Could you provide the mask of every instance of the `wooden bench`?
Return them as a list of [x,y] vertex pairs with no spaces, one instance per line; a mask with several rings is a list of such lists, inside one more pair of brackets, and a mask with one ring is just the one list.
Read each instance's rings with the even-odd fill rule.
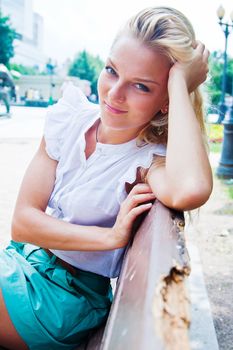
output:
[[126,254],[120,276],[118,280],[113,302],[106,326],[94,333],[87,343],[76,350],[179,350],[186,350],[190,349],[189,343],[188,330],[190,322],[189,317],[189,299],[186,292],[185,281],[190,272],[189,258],[184,239],[184,220],[183,213],[171,210],[162,205],[159,201],[156,201],[136,233]]

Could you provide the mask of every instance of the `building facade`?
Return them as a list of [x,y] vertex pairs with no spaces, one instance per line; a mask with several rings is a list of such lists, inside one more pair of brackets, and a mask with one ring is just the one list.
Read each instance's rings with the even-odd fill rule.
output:
[[0,9],[3,15],[9,16],[12,26],[17,32],[17,38],[14,42],[15,50],[15,55],[13,59],[12,57],[12,62],[29,66],[38,67],[39,69],[43,69],[47,62],[47,58],[45,54],[43,54],[43,18],[38,14],[33,11],[33,0],[0,0]]
[[26,75],[20,77],[20,79],[16,81],[16,86],[18,98],[22,100],[30,100],[30,102],[37,101],[43,102],[47,102],[51,100],[56,101],[61,97],[63,84],[70,82],[79,87],[88,98],[90,96],[91,92],[90,82],[86,80],[82,80],[76,77],[67,77],[42,75],[34,76]]

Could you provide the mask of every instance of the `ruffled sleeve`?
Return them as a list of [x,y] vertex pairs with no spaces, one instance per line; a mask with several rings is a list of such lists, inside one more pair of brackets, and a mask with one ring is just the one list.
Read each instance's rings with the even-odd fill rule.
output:
[[153,159],[157,156],[166,156],[166,146],[165,146],[161,144],[156,144],[158,145],[147,145],[147,147],[142,148],[138,153],[137,157],[134,157],[134,158],[130,165],[130,166],[126,168],[128,169],[124,174],[119,180],[117,190],[117,194],[118,202],[120,203],[125,199],[127,195],[126,188],[126,184],[133,184],[136,182],[138,173],[138,169],[142,168],[145,169],[149,169],[152,163]]
[[57,103],[53,105],[48,108],[45,121],[44,132],[44,136],[46,144],[46,151],[50,158],[59,161],[61,153],[62,146],[72,124],[74,118],[82,118],[86,113],[89,109],[90,110],[97,107],[94,104],[90,103],[86,97],[81,90],[81,89],[75,86],[71,83],[66,83],[62,88],[63,93],[62,96]]

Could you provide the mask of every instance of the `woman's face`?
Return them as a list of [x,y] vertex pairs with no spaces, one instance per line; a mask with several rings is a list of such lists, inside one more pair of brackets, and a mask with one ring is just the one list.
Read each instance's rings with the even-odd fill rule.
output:
[[166,104],[167,98],[167,84],[169,72],[171,65],[168,58],[153,50],[146,47],[136,39],[129,36],[121,36],[115,43],[106,62],[105,67],[99,76],[98,88],[102,122],[107,126],[116,130],[126,130],[128,129],[135,130],[135,136],[155,115]]

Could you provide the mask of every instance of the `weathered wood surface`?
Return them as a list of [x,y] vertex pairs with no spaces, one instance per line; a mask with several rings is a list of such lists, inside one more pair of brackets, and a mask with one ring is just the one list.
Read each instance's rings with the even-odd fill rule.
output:
[[99,350],[120,350],[124,349],[145,350],[185,350],[189,349],[188,331],[189,323],[188,300],[185,288],[185,279],[190,271],[188,254],[185,245],[183,232],[184,224],[183,213],[172,211],[163,206],[160,202],[156,201],[137,233],[127,253],[124,263],[111,310]]
[[84,344],[76,349],[77,350],[100,350],[101,340],[102,342],[103,336],[103,335],[105,327],[103,326],[93,333],[89,340]]

